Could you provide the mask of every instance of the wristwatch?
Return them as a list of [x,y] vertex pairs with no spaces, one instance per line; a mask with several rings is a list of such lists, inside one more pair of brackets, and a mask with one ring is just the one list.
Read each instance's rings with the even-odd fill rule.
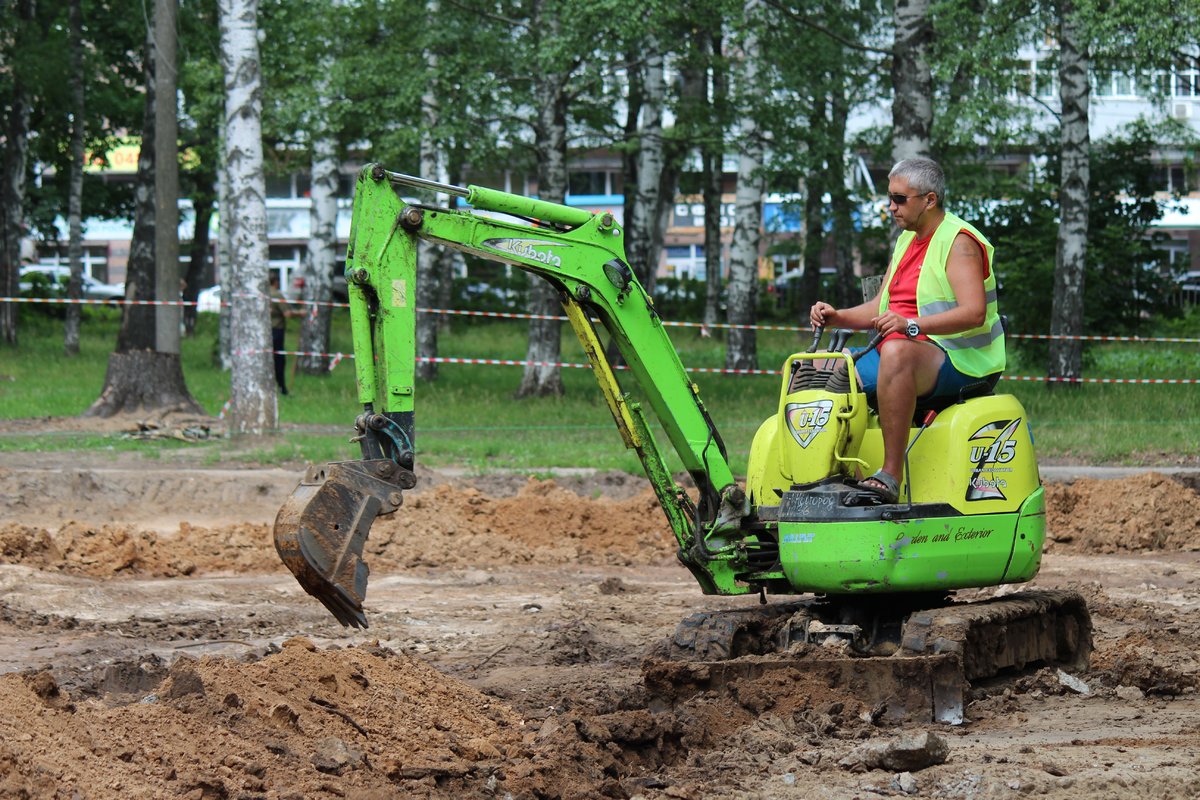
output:
[[905,331],[906,337],[913,338],[921,334],[921,330],[917,321],[912,319],[908,319]]

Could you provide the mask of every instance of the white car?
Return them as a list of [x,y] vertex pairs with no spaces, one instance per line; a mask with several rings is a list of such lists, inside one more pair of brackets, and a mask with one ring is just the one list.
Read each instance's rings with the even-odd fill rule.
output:
[[[42,283],[54,285],[51,291],[53,296],[61,297],[66,295],[67,285],[70,279],[70,268],[62,265],[36,264],[20,268],[19,274],[19,291],[24,293],[33,289],[36,279],[32,277],[36,274],[43,276]],[[116,284],[103,283],[88,275],[81,275],[83,299],[101,300],[108,302],[118,302],[124,299],[125,293],[124,283]]]
[[197,294],[197,311],[208,313],[219,313],[221,301],[221,288],[218,284],[202,290]]

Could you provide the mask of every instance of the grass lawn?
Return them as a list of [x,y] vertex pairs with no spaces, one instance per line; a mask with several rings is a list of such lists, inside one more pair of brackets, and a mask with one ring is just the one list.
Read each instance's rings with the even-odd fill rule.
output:
[[[418,386],[417,425],[419,459],[432,466],[465,466],[472,469],[589,467],[640,471],[636,456],[624,449],[589,369],[563,369],[566,396],[518,401],[512,398],[521,378],[521,367],[441,364],[437,381]],[[1117,464],[1194,462],[1200,455],[1200,385],[1097,385],[1048,387],[1034,382],[1004,381],[999,390],[1017,395],[1028,409],[1040,457]],[[347,442],[357,407],[352,360],[346,358],[327,376],[294,375],[290,395],[279,398],[282,434],[251,443],[221,439],[195,444],[146,441],[93,434],[0,434],[0,450],[79,449],[139,450],[152,458],[168,447],[202,448],[212,462],[234,457],[267,464],[356,458],[358,450]],[[79,357],[63,355],[61,320],[23,307],[18,348],[0,349],[0,419],[79,415],[96,399],[102,387],[108,355],[115,343],[119,311],[86,307]],[[775,376],[730,376],[696,373],[693,378],[729,449],[735,471],[744,471],[750,440],[762,420],[776,410],[780,382]],[[1087,377],[1200,379],[1200,344],[1089,343]],[[527,329],[522,321],[456,317],[440,335],[441,356],[522,359]],[[229,397],[229,375],[212,366],[218,325],[215,315],[204,314],[195,336],[183,341],[184,372],[191,394],[214,416]],[[672,328],[668,330],[688,367],[721,367],[725,348],[720,338],[700,338],[695,328]],[[777,368],[789,353],[807,347],[810,337],[791,332],[761,331],[758,339],[760,367]],[[1008,375],[1043,375],[1045,370],[1018,347],[1011,348]],[[334,321],[333,352],[351,352],[348,316],[339,309]],[[563,361],[581,363],[586,360],[568,325],[563,328]],[[1191,322],[1161,334],[1196,338],[1200,317],[1193,313]],[[298,324],[290,325],[288,348],[297,349]]]

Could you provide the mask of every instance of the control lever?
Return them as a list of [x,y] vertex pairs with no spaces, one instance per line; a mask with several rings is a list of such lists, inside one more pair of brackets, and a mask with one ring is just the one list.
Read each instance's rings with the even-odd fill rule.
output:
[[852,360],[856,363],[867,353],[876,348],[882,341],[886,334],[877,331],[871,338],[863,349],[852,356]]
[[[792,372],[789,383],[788,393],[814,388],[819,384],[819,376],[812,359],[793,361]],[[806,353],[816,353],[824,331],[824,326],[815,326],[812,342]]]
[[[826,391],[841,394],[849,391],[848,363],[840,359],[827,376],[824,387]],[[831,352],[840,352],[853,331],[846,329],[837,329],[831,337]],[[866,347],[860,351],[852,355],[852,360],[855,364],[866,353],[873,349],[882,341],[884,334],[877,332],[871,339]]]
[[841,352],[844,348],[847,342],[854,332],[852,329],[840,328],[832,332],[828,351],[834,353]]
[[812,343],[806,352],[811,353],[816,352],[824,331],[824,326],[815,326],[814,330]]

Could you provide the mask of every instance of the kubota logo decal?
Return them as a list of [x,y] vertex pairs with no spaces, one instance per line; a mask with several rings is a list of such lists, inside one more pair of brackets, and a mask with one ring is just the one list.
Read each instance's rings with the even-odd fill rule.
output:
[[787,425],[792,435],[802,448],[806,448],[816,435],[822,432],[829,421],[833,406],[833,401],[829,399],[824,399],[805,403],[790,403],[785,406],[785,417]]
[[504,253],[508,253],[518,257],[539,262],[555,267],[561,266],[562,258],[550,250],[540,250],[536,248],[552,245],[562,247],[560,243],[541,240],[514,238],[484,240],[483,245]]
[[1017,443],[1014,437],[1022,419],[1018,418],[1014,420],[997,420],[984,425],[968,438],[968,442],[979,442],[971,445],[970,460],[973,466],[965,498],[968,501],[1006,499],[1003,489],[1007,488],[1007,480],[1002,474],[1012,472],[1010,468],[997,466],[1009,463],[1015,458]]

